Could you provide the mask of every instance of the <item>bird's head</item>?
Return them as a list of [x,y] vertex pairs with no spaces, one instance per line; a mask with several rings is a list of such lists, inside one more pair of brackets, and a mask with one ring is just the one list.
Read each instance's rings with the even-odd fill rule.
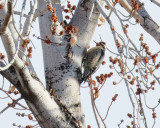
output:
[[98,44],[104,48],[105,50],[106,48],[106,43],[104,42],[99,42]]
[[104,48],[105,50],[106,48],[106,43],[104,42],[98,42],[98,43],[94,41],[96,44],[96,46],[100,46]]

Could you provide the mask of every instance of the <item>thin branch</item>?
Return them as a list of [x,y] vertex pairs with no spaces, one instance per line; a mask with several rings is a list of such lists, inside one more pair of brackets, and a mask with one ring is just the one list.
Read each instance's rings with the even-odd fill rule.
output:
[[34,20],[38,17],[41,16],[47,11],[47,7],[45,7],[40,10],[36,10],[34,16],[33,20]]
[[18,100],[12,101],[14,102],[10,104],[1,111],[0,110],[0,115],[4,113],[3,112],[7,110],[9,108],[15,105],[18,101],[22,99],[21,97],[17,99]]
[[144,119],[144,122],[145,128],[148,128],[147,123],[146,117],[144,111],[144,109],[142,105],[141,99],[141,95],[139,93],[139,100],[140,104],[139,102],[140,106],[140,107],[142,111]]
[[125,120],[121,120],[121,121],[118,125],[119,128],[121,127],[121,125],[124,121]]
[[0,99],[7,99],[9,97],[0,97]]
[[23,17],[26,5],[26,0],[24,0],[22,6],[20,17],[20,31],[22,31],[23,26],[22,21],[23,23]]
[[[21,15],[21,12],[17,11],[14,11],[14,14],[17,15]],[[29,16],[27,14],[23,14],[23,17],[27,18]]]
[[91,99],[92,107],[96,121],[98,128],[100,128],[100,126],[96,112],[94,104],[94,97],[92,91],[92,84],[90,84],[89,87],[90,87]]
[[[105,12],[100,4],[97,0],[93,0],[96,5],[96,6],[99,11],[103,16],[109,24],[112,28],[113,26],[113,25],[111,21],[105,13]],[[118,35],[116,31],[114,31],[116,30],[112,31],[112,33],[114,37],[115,43],[118,38]],[[119,48],[117,48],[118,52],[120,53],[121,52]]]
[[133,120],[136,124],[136,116],[137,118],[136,113],[136,106],[134,101],[133,98],[132,93],[131,95],[131,90],[128,83],[126,79],[125,80],[126,86],[128,91],[129,97],[133,107]]
[[4,84],[4,76],[3,79],[2,88],[3,90]]
[[97,107],[95,103],[95,99],[94,102],[95,109],[97,112],[97,113],[101,120],[105,128],[107,128],[107,127],[102,117],[99,112]]
[[3,25],[0,27],[0,35],[2,35],[6,30],[6,29],[8,26],[12,13],[12,2],[8,1],[7,6],[7,13],[4,19]]
[[107,117],[110,109],[112,105],[113,101],[114,100],[112,100],[108,108],[106,115],[103,120],[106,120]]
[[154,128],[156,120],[154,117],[154,122],[152,126],[152,128]]
[[26,22],[24,28],[23,29],[23,33],[27,33],[25,35],[29,36],[29,34],[31,30],[32,24],[34,17],[35,12],[37,8],[37,0],[34,0],[34,6],[31,7],[31,11],[29,13],[29,18],[27,18],[25,22]]
[[[0,33],[4,35],[5,34],[7,34],[3,32],[6,32],[6,29],[7,27],[12,14],[13,14],[13,11],[12,2],[8,2],[8,9],[7,14],[5,18],[5,20],[3,24],[2,30],[1,30],[3,33]],[[7,69],[11,66],[12,66],[13,62],[14,63],[16,56],[17,58],[18,51],[19,50],[17,50],[14,55],[12,59],[9,64],[5,65],[4,67],[0,67],[0,71],[3,71]],[[17,49],[19,49],[19,43],[17,46]]]
[[[32,27],[32,24],[34,19],[34,15],[37,8],[37,0],[34,0],[34,4],[33,7],[31,3],[30,5],[31,5],[30,9],[31,9],[28,15],[30,16],[26,18],[23,29],[22,30],[22,36],[26,39],[30,38],[29,37],[30,32]],[[23,59],[25,62],[26,60],[26,56],[25,56],[27,53],[27,47],[24,48],[20,47],[20,50],[24,52],[24,54],[19,54],[19,57]],[[23,40],[21,40],[21,45],[23,42]]]
[[138,100],[135,93],[134,92],[134,91],[131,87],[131,90],[136,100],[138,106],[137,111],[137,118],[138,116],[137,121],[137,126],[140,126],[140,115],[139,110],[140,112],[140,107],[138,103]]
[[149,107],[147,104],[146,97],[144,93],[143,92],[145,104],[148,109],[152,109],[152,110],[158,107],[160,105],[159,101],[158,104],[154,107]]

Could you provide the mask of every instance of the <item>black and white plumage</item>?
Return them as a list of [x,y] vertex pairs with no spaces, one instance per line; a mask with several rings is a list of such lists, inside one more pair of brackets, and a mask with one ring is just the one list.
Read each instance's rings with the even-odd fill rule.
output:
[[85,56],[84,56],[82,64],[84,69],[84,73],[83,73],[81,82],[85,81],[84,82],[88,79],[89,75],[90,76],[96,71],[102,62],[104,58],[105,54],[106,45],[105,42],[100,42],[95,44],[97,44],[97,46],[92,48],[88,50]]

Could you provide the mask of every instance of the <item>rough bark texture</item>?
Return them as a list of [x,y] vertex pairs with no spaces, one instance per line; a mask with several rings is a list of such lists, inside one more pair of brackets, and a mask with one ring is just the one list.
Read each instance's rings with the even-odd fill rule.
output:
[[[65,45],[59,46],[47,45],[42,42],[43,54],[44,59],[46,83],[47,89],[51,87],[58,96],[62,102],[66,105],[70,112],[74,114],[72,115],[83,123],[82,124],[84,123],[84,117],[83,113],[81,109],[80,94],[79,85],[80,87],[81,71],[81,63],[85,48],[86,48],[90,41],[92,37],[96,25],[98,20],[99,14],[96,8],[94,8],[92,1],[87,1],[81,0],[78,6],[74,16],[70,24],[68,25],[73,25],[78,28],[79,32],[78,39],[75,46],[72,49],[72,56],[71,58],[67,58],[67,56],[68,42],[62,37],[53,36],[53,37],[52,41],[56,43],[60,43]],[[47,12],[47,13],[39,18],[40,28],[41,37],[43,38],[47,35],[51,33],[50,31],[49,12]],[[58,13],[61,10],[60,5],[56,5],[54,6],[56,9]],[[61,15],[63,14],[57,13],[57,15],[60,19],[60,23],[62,20]],[[40,2],[39,3],[39,9],[43,5],[45,4]],[[61,31],[62,27],[61,29],[60,26],[58,31]],[[42,24],[46,24],[45,26]]]
[[[70,58],[67,57],[68,47],[69,42],[65,41],[64,36],[55,36],[51,37],[51,41],[56,43],[65,44],[60,46],[48,45],[42,41],[42,47],[43,51],[45,74],[47,91],[41,82],[37,77],[32,66],[27,67],[21,57],[20,55],[16,57],[14,65],[7,70],[0,73],[5,77],[18,89],[33,113],[42,128],[63,128],[70,127],[74,128],[79,127],[85,127],[84,115],[82,111],[80,97],[80,93],[81,67],[81,62],[85,51],[92,37],[98,21],[99,13],[97,9],[94,6],[91,0],[86,1],[80,0],[80,1],[74,16],[70,24],[68,25],[73,25],[78,28],[79,32],[77,44],[72,48],[72,57]],[[9,61],[12,60],[14,54],[16,50],[16,43],[18,36],[14,29],[14,27],[12,24],[12,18],[10,23],[5,31],[1,37],[5,47],[8,57]],[[40,28],[41,38],[45,38],[45,36],[51,33],[50,28],[50,24],[49,20],[50,16],[50,12],[48,11],[39,17],[39,22]],[[53,6],[57,11],[57,15],[59,19],[59,23],[63,21],[61,9],[61,5],[57,4],[57,0],[55,6],[53,2]],[[37,10],[40,10],[46,6],[46,4],[43,0],[39,0]],[[2,21],[4,20],[5,14],[7,13],[7,9],[6,5],[4,10],[0,12]],[[53,94],[52,97],[49,93],[49,88],[53,88]],[[64,29],[58,25],[57,29],[57,33]],[[2,62],[0,66],[5,66]]]

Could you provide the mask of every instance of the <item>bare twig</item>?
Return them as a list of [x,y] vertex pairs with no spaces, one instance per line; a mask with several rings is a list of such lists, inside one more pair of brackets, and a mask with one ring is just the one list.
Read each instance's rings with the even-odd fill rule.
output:
[[18,99],[13,101],[14,102],[10,104],[6,107],[0,112],[0,115],[9,108],[15,105],[18,101],[22,99],[21,97],[19,98]]
[[121,125],[124,121],[125,120],[121,120],[121,121],[118,125],[119,128],[121,127]]
[[92,85],[93,84],[89,83],[90,88],[91,98],[92,107],[95,117],[98,128],[100,128],[100,126],[96,112],[94,104],[94,97],[92,91]]
[[152,128],[154,128],[156,120],[154,117],[154,122],[152,126]]
[[105,128],[107,128],[107,127],[102,117],[99,112],[97,107],[95,103],[95,99],[94,102],[95,109],[103,124]]
[[142,107],[141,95],[139,93],[139,100],[140,104],[139,102],[141,110],[143,114],[144,120],[144,122],[145,128],[148,128],[146,117],[145,115],[143,105]]
[[160,104],[158,101],[158,104],[154,107],[150,107],[147,105],[146,98],[145,94],[143,92],[145,104],[148,109],[153,109],[157,108]]
[[4,76],[3,78],[2,89],[4,88]]
[[22,6],[20,17],[20,31],[22,31],[23,26],[22,21],[23,23],[23,18],[26,5],[26,0],[24,0]]
[[112,100],[108,108],[106,115],[103,120],[106,120],[107,117],[110,109],[112,105],[113,101]]

